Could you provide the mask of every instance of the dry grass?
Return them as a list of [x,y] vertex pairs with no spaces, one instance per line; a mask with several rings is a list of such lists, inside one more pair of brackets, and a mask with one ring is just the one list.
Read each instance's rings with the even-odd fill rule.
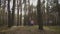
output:
[[46,30],[38,30],[38,26],[22,26],[24,27],[20,26],[17,27],[15,26],[12,27],[7,29],[8,30],[3,30],[2,33],[9,34],[60,34],[60,33],[55,32],[50,30],[49,29],[47,26],[43,26],[46,27],[44,29]]

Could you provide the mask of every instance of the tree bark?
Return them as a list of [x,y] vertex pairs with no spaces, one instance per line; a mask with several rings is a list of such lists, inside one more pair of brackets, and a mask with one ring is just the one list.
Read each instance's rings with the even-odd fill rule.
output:
[[21,26],[22,24],[22,2],[21,4],[22,0],[19,0],[19,5],[20,13],[19,17],[20,19],[19,20]]
[[17,0],[17,25],[19,25],[19,2],[18,1],[20,0]]
[[[1,9],[1,0],[0,0],[0,9]],[[0,23],[1,23],[1,15],[0,15]],[[0,24],[0,26],[2,25]],[[1,10],[0,11],[1,11]],[[1,13],[1,12],[0,12]]]
[[26,25],[26,0],[24,0],[24,5],[25,3],[24,8],[24,25]]
[[54,0],[56,1],[56,6],[57,8],[56,9],[58,12],[59,19],[57,24],[60,25],[60,6],[58,2],[58,0]]
[[15,9],[15,0],[13,0],[13,4],[12,11],[12,25],[14,25],[14,21]]
[[37,9],[37,16],[38,22],[37,20],[39,27],[40,28],[38,29],[43,30],[43,24],[42,15],[41,8],[41,4],[40,0],[38,0]]
[[11,27],[12,26],[11,21],[11,16],[10,5],[10,0],[8,0],[8,27]]
[[0,9],[1,7],[1,0],[0,1]]
[[6,4],[6,0],[4,0],[3,11],[3,23],[5,26],[5,10]]
[[28,12],[28,16],[27,21],[29,26],[30,26],[30,22],[31,14],[30,16],[31,12],[29,11],[31,11],[30,7],[30,3],[29,0],[28,1],[28,9],[27,7]]

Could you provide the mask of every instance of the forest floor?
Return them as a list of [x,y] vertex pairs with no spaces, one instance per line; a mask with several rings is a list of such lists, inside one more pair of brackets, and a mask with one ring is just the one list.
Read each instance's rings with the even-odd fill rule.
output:
[[38,30],[38,26],[13,26],[10,28],[5,27],[4,29],[2,28],[4,30],[0,30],[0,34],[60,34],[60,26],[46,26],[42,27],[45,29],[43,30]]

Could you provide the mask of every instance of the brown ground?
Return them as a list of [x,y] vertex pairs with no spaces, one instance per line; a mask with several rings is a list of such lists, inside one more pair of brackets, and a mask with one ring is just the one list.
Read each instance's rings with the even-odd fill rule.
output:
[[27,27],[13,27],[8,30],[1,31],[0,34],[60,34],[58,33],[53,31],[45,30],[38,30],[37,28]]

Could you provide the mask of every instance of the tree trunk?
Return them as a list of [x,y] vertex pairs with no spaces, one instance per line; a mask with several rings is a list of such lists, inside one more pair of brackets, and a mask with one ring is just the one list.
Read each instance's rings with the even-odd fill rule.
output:
[[28,1],[28,9],[27,7],[28,13],[27,22],[30,27],[30,22],[31,14],[30,16],[31,12],[29,11],[31,11],[30,7],[30,3],[29,0]]
[[19,2],[18,1],[20,0],[17,0],[17,25],[19,25]]
[[37,9],[37,16],[39,28],[41,30],[43,30],[43,24],[42,15],[41,8],[41,4],[40,0],[38,0]]
[[15,0],[13,0],[13,4],[12,11],[12,25],[14,25],[14,19],[15,7]]
[[0,1],[0,9],[1,7],[1,0]]
[[6,4],[6,0],[4,0],[3,11],[3,23],[5,26],[5,10]]
[[[0,9],[1,9],[1,0],[0,1]],[[1,21],[1,14],[0,16],[0,23]],[[1,27],[1,23],[0,25]],[[0,10],[0,11],[1,11],[1,10]]]
[[24,8],[24,25],[26,25],[26,0],[24,0],[24,5],[25,3]]
[[11,21],[11,16],[10,5],[10,0],[8,0],[8,27],[11,27],[12,26]]
[[21,22],[22,18],[22,2],[21,4],[22,0],[19,0],[19,7],[20,11],[19,14],[20,12],[19,19],[19,25],[21,25],[22,21]]
[[56,6],[57,8],[56,9],[58,12],[59,19],[57,24],[60,25],[60,6],[58,2],[58,0],[54,0],[56,1]]

